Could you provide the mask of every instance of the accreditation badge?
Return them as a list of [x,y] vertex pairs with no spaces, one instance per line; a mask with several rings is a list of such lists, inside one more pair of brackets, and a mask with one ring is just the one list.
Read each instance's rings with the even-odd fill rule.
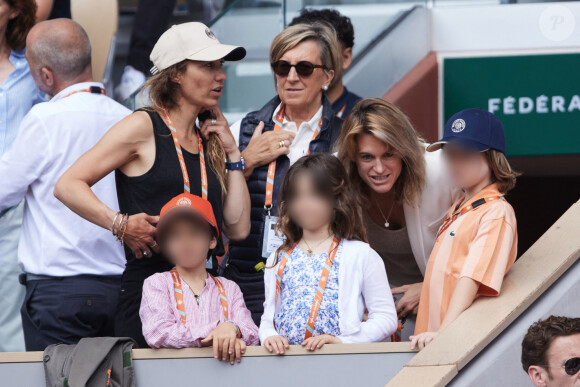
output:
[[262,249],[262,257],[266,259],[282,245],[285,239],[284,235],[280,231],[277,226],[278,216],[273,216],[267,215],[265,218],[265,223],[263,236]]

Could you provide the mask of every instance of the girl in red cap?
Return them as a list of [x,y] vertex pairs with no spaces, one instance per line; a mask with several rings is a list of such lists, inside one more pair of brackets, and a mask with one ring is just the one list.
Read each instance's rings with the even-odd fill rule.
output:
[[211,204],[207,200],[191,194],[185,193],[174,198],[162,208],[157,230],[158,241],[165,254],[176,265],[171,271],[155,274],[145,280],[140,312],[143,328],[143,334],[148,344],[154,348],[175,348],[213,346],[215,358],[228,361],[232,364],[240,359],[247,345],[258,345],[258,329],[245,305],[243,296],[238,286],[233,282],[221,277],[214,277],[206,271],[206,263],[216,246],[219,232]]

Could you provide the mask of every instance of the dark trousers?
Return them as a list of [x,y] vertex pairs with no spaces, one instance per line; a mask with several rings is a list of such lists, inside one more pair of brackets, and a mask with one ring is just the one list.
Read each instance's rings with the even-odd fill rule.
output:
[[250,310],[253,321],[259,326],[263,312],[263,306],[265,299],[264,274],[261,272],[244,272],[238,269],[235,264],[230,263],[226,268],[224,275],[226,278],[236,282],[243,294],[246,307]]
[[53,279],[32,280],[27,282],[25,299],[21,309],[21,313],[26,347],[26,351],[43,351],[48,345],[57,343],[74,344],[85,337],[114,336],[114,317],[117,304],[120,286],[120,276],[87,276],[57,277]]
[[149,57],[156,42],[166,29],[176,4],[176,0],[140,0],[138,6],[134,21],[128,57],[128,65],[132,66],[146,75],[150,75],[149,71],[152,66]]

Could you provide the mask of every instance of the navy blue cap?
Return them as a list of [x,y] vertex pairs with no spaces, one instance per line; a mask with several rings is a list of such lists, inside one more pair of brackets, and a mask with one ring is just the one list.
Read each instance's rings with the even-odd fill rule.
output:
[[482,152],[492,148],[505,154],[505,135],[503,126],[499,119],[493,114],[485,110],[477,108],[473,108],[463,110],[453,115],[447,122],[444,129],[444,135],[440,140],[428,146],[427,151],[434,151],[440,149],[445,143],[453,143],[465,148]]

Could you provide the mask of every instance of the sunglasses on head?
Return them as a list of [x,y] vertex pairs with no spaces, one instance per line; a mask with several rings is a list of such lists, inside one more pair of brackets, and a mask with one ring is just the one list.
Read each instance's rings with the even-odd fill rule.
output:
[[306,61],[301,61],[296,64],[292,64],[287,61],[283,60],[279,60],[271,64],[273,70],[276,75],[281,76],[287,76],[289,73],[292,67],[294,67],[298,75],[304,77],[308,77],[313,73],[315,68],[325,68],[321,65],[316,65],[310,62]]
[[572,376],[576,374],[580,371],[580,357],[575,357],[567,360],[562,367],[565,369],[566,374]]

